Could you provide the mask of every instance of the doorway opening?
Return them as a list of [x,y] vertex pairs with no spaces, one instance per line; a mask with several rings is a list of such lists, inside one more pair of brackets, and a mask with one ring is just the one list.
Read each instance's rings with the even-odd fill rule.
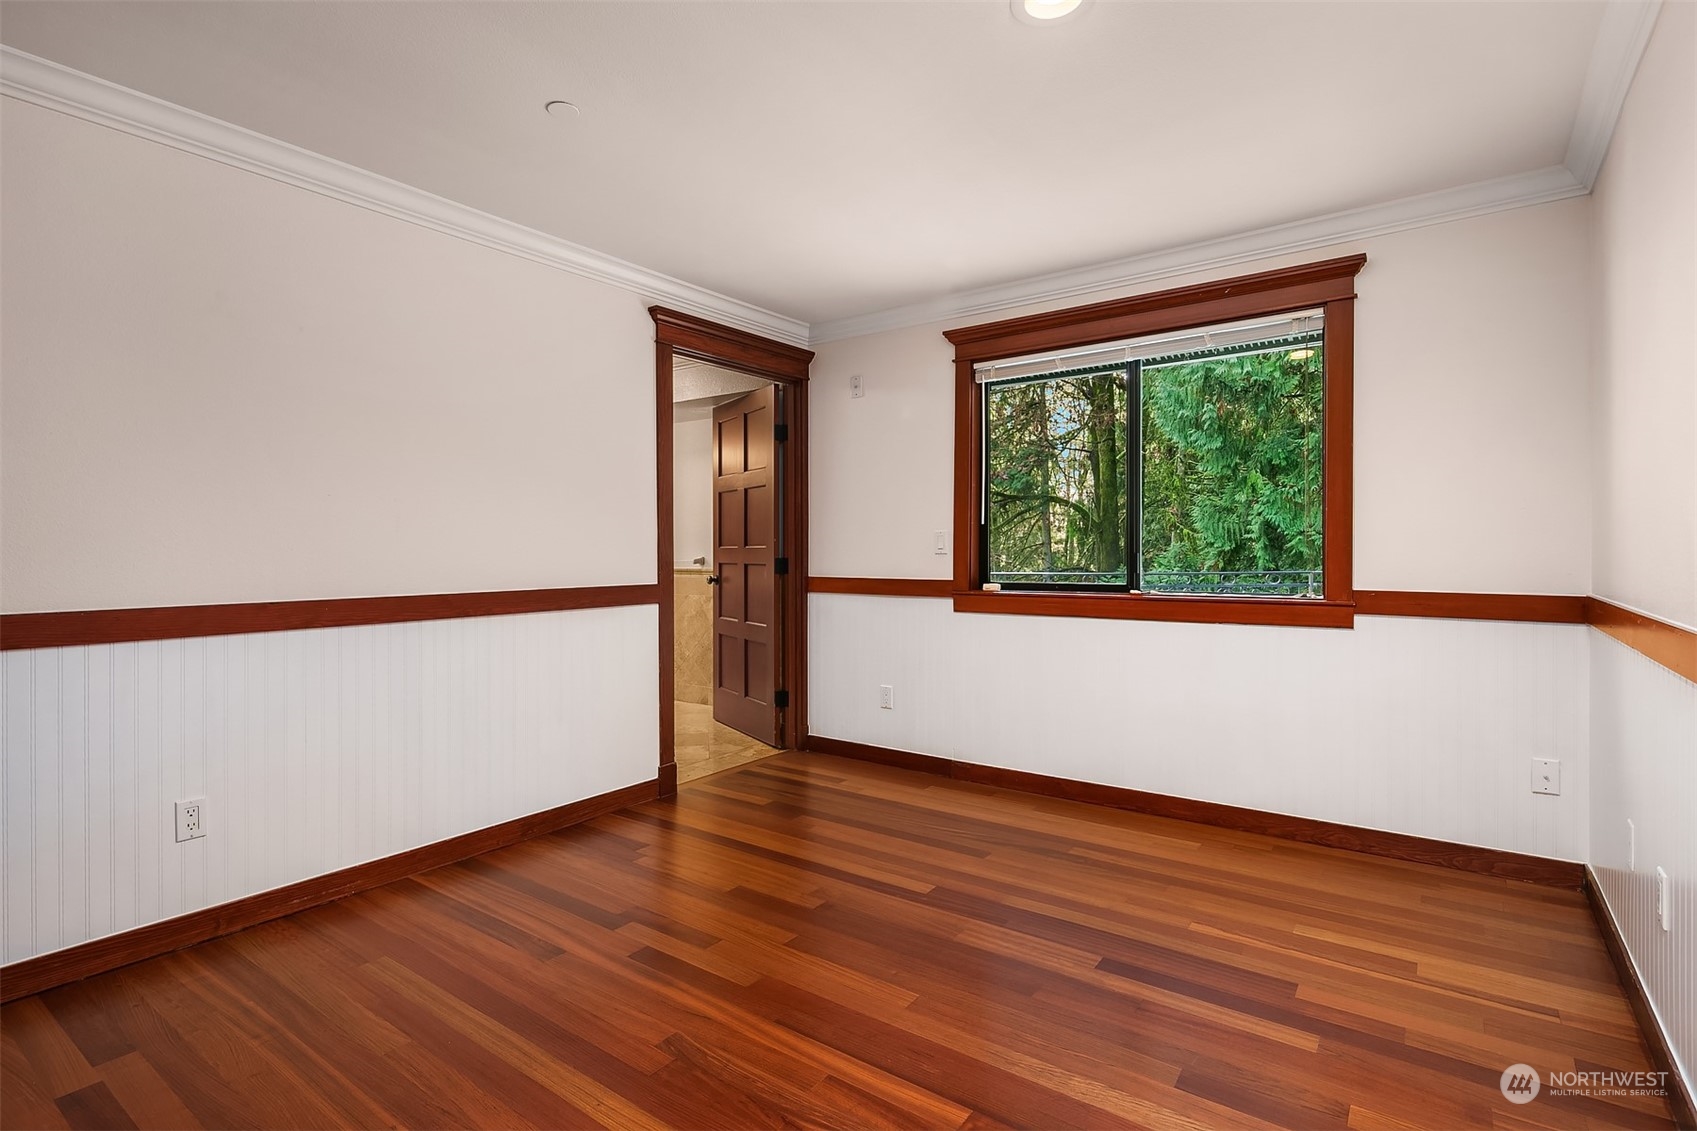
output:
[[779,549],[777,497],[783,486],[776,439],[781,394],[771,381],[680,356],[673,361],[674,701],[674,755],[680,784],[776,753],[778,738],[773,699],[777,689],[773,664],[777,612],[775,567]]
[[660,785],[663,796],[685,782],[802,745],[805,731],[806,372],[811,352],[654,307],[657,334],[657,444],[660,589]]

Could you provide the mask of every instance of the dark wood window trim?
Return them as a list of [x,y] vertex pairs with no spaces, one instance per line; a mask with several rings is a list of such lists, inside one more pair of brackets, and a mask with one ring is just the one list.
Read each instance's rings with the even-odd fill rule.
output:
[[[944,336],[955,347],[955,565],[953,604],[957,612],[1327,627],[1351,627],[1355,608],[1352,577],[1354,281],[1367,260],[1363,254],[949,331]],[[984,562],[979,532],[979,502],[983,489],[983,392],[973,373],[979,363],[1315,307],[1324,308],[1326,363],[1324,446],[1325,595],[1320,601],[1180,595],[983,591]]]
[[659,794],[666,797],[676,793],[674,632],[673,545],[673,358],[681,355],[772,380],[788,389],[786,412],[790,439],[781,446],[786,485],[782,518],[790,563],[789,573],[778,579],[780,615],[777,684],[790,692],[790,706],[781,710],[780,741],[787,748],[801,748],[807,735],[806,597],[808,589],[807,389],[813,352],[656,305],[648,309],[656,329],[657,572],[659,604],[658,708],[659,714]]

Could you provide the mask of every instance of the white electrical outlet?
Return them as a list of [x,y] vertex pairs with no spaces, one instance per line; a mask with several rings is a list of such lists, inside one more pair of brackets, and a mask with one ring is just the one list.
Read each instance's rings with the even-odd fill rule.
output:
[[945,532],[941,530],[934,531],[934,553],[938,555],[945,555],[948,553]]
[[1560,761],[1556,759],[1547,759],[1533,758],[1532,763],[1532,792],[1537,794],[1560,795]]
[[893,709],[893,689],[891,685],[880,685],[879,692],[879,708],[888,710]]
[[1636,830],[1634,821],[1627,818],[1628,834],[1628,856],[1627,865],[1629,871],[1635,871],[1636,843]]
[[204,798],[196,798],[176,802],[175,808],[175,838],[178,843],[206,836],[206,802]]
[[864,396],[863,377],[857,374],[850,377],[850,388],[851,398],[860,398]]
[[1657,921],[1663,931],[1669,931],[1671,927],[1669,912],[1669,891],[1668,876],[1663,868],[1657,867],[1655,871],[1655,901]]

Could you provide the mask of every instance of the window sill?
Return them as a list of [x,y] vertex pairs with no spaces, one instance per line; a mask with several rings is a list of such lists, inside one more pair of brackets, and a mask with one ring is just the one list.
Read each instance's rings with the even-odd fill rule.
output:
[[1275,598],[1184,596],[1115,593],[1111,594],[1005,590],[1001,591],[957,590],[951,595],[955,612],[1201,623],[1353,628],[1354,601],[1316,601]]

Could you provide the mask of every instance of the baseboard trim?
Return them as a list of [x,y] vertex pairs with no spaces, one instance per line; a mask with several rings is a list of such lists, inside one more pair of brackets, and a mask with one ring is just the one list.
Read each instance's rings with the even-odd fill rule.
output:
[[657,780],[649,780],[368,862],[0,967],[0,1002],[7,1002],[234,932],[398,880],[571,826],[657,797]]
[[809,736],[808,750],[889,765],[971,782],[1052,797],[1078,801],[1396,859],[1552,886],[1579,889],[1586,883],[1583,864],[1216,803],[991,766],[819,736]]
[[949,777],[959,776],[955,773],[956,767],[970,765],[941,757],[816,735],[808,735],[804,749],[810,752],[823,753]]
[[1587,864],[1584,869],[1584,888],[1591,910],[1657,1070],[1666,1073],[1669,1081],[1669,1100],[1677,1125],[1682,1128],[1697,1128],[1697,1108],[1692,1083],[1681,1075],[1659,1015],[1652,1004],[1614,915],[1603,894],[1593,869]]

